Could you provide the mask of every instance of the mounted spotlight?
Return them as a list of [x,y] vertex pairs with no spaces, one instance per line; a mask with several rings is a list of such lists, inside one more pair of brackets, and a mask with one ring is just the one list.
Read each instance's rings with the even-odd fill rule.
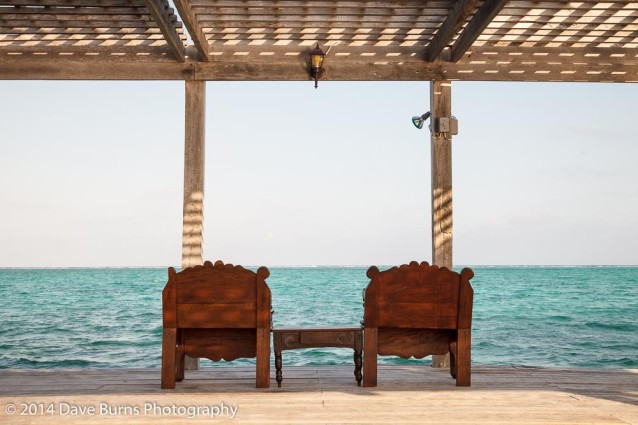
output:
[[412,122],[416,128],[420,129],[422,128],[425,121],[431,116],[431,112],[427,111],[429,112],[427,112],[420,116],[413,116],[412,118]]
[[318,42],[316,47],[309,52],[310,59],[311,63],[310,72],[311,76],[314,77],[315,83],[315,88],[319,87],[318,86],[318,81],[322,76],[324,72],[323,65],[325,54],[319,46]]

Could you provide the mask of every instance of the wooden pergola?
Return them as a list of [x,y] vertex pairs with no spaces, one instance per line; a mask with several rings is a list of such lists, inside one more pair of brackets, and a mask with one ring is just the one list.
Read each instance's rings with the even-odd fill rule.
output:
[[227,81],[310,80],[308,53],[318,42],[326,52],[324,80],[357,81],[431,81],[432,202],[432,263],[452,268],[452,195],[451,132],[434,131],[441,119],[451,119],[451,81],[638,82],[638,1],[435,0],[330,1],[323,0],[174,0],[175,12],[165,0],[0,0],[0,80],[185,80],[186,110],[183,242],[183,267],[202,263],[204,177],[205,81]]
[[[390,80],[605,81],[628,82],[637,80],[638,3],[634,1],[588,1],[444,0],[438,1],[404,0],[367,1],[271,0],[174,0],[179,17],[166,0],[9,0],[0,3],[0,79],[138,80],[308,80],[308,52],[317,42],[328,51],[325,80]],[[185,37],[183,26],[188,30],[190,41]]]

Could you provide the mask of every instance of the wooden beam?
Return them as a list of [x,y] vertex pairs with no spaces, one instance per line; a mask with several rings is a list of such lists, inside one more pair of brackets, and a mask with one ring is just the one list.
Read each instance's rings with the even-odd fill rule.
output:
[[[451,133],[437,132],[436,124],[439,119],[451,119],[451,81],[442,80],[430,82],[431,170],[432,232],[432,263],[452,270],[452,220],[453,216],[452,203],[452,158],[451,143],[452,137]],[[449,367],[449,354],[447,355],[433,355],[432,363],[433,367]]]
[[185,47],[176,30],[172,23],[171,19],[166,8],[161,0],[144,0],[145,3],[148,9],[161,31],[165,39],[172,50],[177,60],[182,62],[185,61]]
[[[182,250],[182,269],[203,264],[203,210],[205,166],[205,91],[206,81],[185,81],[185,141],[184,174],[183,225]],[[199,359],[187,357],[185,361],[185,370],[196,370],[199,366]]]
[[197,18],[192,9],[190,2],[187,0],[174,0],[174,3],[184,24],[185,25],[196,48],[201,60],[207,62],[211,60],[210,51],[210,47],[202,28],[198,22]]
[[505,5],[509,0],[486,0],[476,12],[470,21],[461,33],[452,48],[451,57],[451,62],[457,62],[471,46],[478,37]]
[[[419,81],[442,80],[483,81],[539,81],[638,82],[638,54],[634,49],[616,48],[590,48],[576,49],[560,48],[474,47],[457,63],[440,61],[429,63],[423,61],[424,49],[398,50],[396,55],[386,54],[382,50],[372,56],[363,55],[360,51],[335,46],[326,58],[324,81]],[[186,54],[190,57],[183,64],[174,60],[167,46],[160,48],[150,46],[142,48],[101,49],[94,47],[83,49],[72,47],[58,51],[51,49],[27,48],[0,48],[0,80],[196,80],[221,81],[309,81],[306,51],[269,47],[261,51],[239,45],[236,50],[228,48],[216,52],[211,62],[203,63],[190,59],[198,54]]]
[[186,81],[185,86],[185,145],[184,178],[183,231],[182,268],[190,267],[203,264],[202,250],[203,236],[203,209],[204,187],[204,161],[205,139],[205,81]]
[[456,4],[434,37],[430,42],[427,49],[425,57],[427,62],[432,62],[438,59],[444,48],[451,42],[453,38],[465,22],[467,18],[475,9],[478,0],[459,0]]

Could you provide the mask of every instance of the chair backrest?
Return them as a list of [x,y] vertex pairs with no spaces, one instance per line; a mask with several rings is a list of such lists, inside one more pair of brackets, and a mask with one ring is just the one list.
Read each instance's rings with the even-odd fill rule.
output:
[[256,273],[239,266],[235,266],[217,261],[214,265],[208,261],[202,266],[191,267],[178,272],[173,268],[169,268],[169,280],[163,292],[163,311],[164,327],[187,328],[240,328],[249,329],[270,327],[271,292],[264,280],[269,276],[268,268],[260,267]]
[[380,327],[439,329],[469,329],[471,325],[473,291],[468,281],[474,276],[470,268],[463,269],[460,274],[443,267],[431,266],[426,262],[409,264],[391,268],[382,272],[375,266],[369,268],[367,275],[371,280],[365,292],[364,322],[365,326]]

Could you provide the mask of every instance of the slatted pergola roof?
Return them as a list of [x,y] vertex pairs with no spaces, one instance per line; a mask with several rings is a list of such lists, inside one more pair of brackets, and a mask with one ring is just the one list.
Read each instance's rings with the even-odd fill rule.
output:
[[233,0],[174,0],[175,12],[166,0],[8,0],[0,3],[0,79],[166,79],[191,80],[308,80],[308,52],[318,42],[327,53],[325,80],[482,80],[505,81],[638,81],[638,2],[482,0],[434,1],[406,0],[367,1]]

